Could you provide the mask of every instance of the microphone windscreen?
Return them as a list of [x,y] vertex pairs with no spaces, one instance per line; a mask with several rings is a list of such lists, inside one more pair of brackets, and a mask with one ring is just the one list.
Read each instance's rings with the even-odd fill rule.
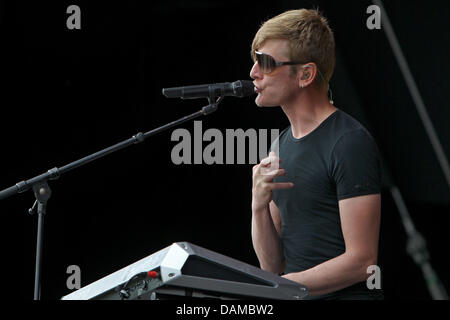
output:
[[240,80],[235,82],[240,84],[237,85],[240,87],[239,90],[239,97],[244,97],[252,95],[255,93],[255,88],[253,82],[248,80]]

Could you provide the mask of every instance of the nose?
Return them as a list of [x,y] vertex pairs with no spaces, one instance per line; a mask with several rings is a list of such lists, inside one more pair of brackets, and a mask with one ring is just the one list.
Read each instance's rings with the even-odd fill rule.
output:
[[257,62],[255,62],[252,67],[250,71],[250,77],[253,79],[261,79],[263,75],[261,71]]

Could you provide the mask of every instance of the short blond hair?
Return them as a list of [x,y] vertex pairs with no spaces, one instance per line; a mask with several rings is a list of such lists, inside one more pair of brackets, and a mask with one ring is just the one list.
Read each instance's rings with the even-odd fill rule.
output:
[[[319,70],[319,74],[315,79],[315,84],[321,87],[329,82],[333,74],[335,63],[335,45],[333,33],[329,26],[327,20],[316,10],[300,9],[287,11],[272,18],[264,22],[254,37],[251,48],[251,56],[255,62],[255,50],[258,50],[266,40],[273,39],[286,39],[289,43],[289,57],[291,61],[315,62]],[[295,73],[297,69],[292,65]]]

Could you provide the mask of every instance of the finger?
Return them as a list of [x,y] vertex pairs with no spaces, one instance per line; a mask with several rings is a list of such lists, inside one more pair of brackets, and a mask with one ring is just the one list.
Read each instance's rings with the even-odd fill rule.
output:
[[273,170],[267,170],[266,168],[262,168],[259,175],[264,176],[263,180],[268,181],[278,176],[282,176],[286,175],[286,173],[284,169],[280,168]]
[[287,189],[291,188],[295,185],[291,182],[285,182],[281,183],[270,183],[270,187],[272,190]]
[[260,165],[265,166],[272,165],[270,164],[276,163],[280,164],[281,163],[281,159],[275,156],[272,156],[265,158],[261,160]]

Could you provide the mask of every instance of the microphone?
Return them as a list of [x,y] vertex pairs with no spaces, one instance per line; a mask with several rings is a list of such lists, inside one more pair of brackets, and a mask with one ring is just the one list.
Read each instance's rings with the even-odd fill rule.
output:
[[184,99],[205,98],[213,98],[223,96],[227,96],[244,97],[249,96],[255,93],[255,88],[252,81],[246,80],[239,80],[231,83],[229,82],[212,84],[196,85],[180,87],[168,88],[162,89],[162,94],[168,98],[180,98]]

